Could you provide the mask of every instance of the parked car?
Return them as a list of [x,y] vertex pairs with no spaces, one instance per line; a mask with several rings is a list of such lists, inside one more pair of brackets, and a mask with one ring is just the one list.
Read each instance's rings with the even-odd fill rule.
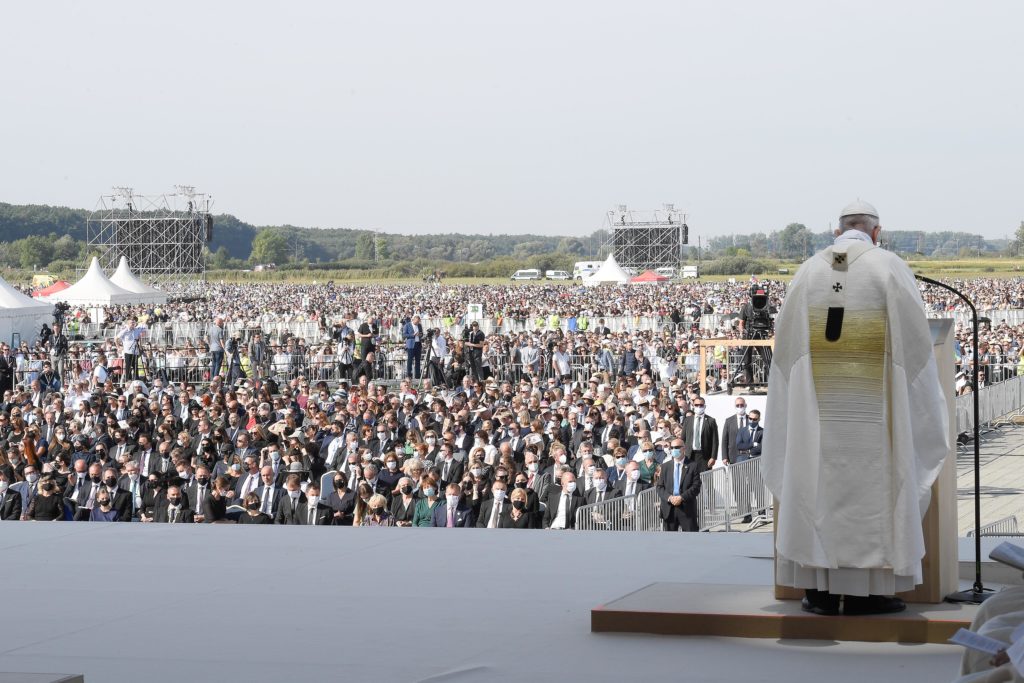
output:
[[559,270],[547,270],[545,273],[545,278],[549,280],[570,280],[570,275],[568,272]]

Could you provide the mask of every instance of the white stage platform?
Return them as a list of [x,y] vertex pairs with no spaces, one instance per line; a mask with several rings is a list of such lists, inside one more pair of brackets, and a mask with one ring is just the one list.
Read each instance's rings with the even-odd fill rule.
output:
[[392,682],[532,681],[781,681],[825,673],[831,683],[871,680],[944,681],[955,677],[960,653],[956,646],[762,640],[590,633],[590,609],[656,581],[760,585],[771,591],[771,534],[648,534],[495,530],[357,529],[199,525],[195,527],[74,523],[6,523],[0,526],[0,547],[6,587],[0,611],[0,671],[83,673],[87,683],[133,682],[346,680]]

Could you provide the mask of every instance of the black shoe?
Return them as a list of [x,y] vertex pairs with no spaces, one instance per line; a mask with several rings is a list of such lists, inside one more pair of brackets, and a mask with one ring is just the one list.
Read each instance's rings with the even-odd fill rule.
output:
[[843,603],[843,615],[861,615],[884,614],[904,611],[907,605],[901,598],[876,595],[868,596],[845,596]]
[[811,613],[823,616],[835,616],[839,614],[839,596],[830,596],[829,598],[812,600],[807,597],[802,598],[801,605],[802,610]]
[[752,516],[748,514],[742,519],[742,523],[748,524],[752,522]]

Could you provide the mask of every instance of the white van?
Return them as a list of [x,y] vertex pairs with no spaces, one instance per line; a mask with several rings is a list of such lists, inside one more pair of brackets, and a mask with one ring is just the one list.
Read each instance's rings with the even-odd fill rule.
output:
[[547,270],[545,273],[545,278],[549,280],[569,280],[570,276],[568,272],[559,270]]
[[656,273],[662,276],[670,278],[674,278],[676,273],[676,267],[660,267],[656,269]]
[[683,266],[682,273],[682,278],[686,279],[689,278],[699,278],[699,270],[698,266]]
[[574,280],[581,281],[587,277],[597,272],[600,268],[602,262],[598,261],[581,261],[575,263],[572,276]]
[[522,269],[516,271],[511,277],[511,281],[516,281],[541,280],[541,271],[537,269]]

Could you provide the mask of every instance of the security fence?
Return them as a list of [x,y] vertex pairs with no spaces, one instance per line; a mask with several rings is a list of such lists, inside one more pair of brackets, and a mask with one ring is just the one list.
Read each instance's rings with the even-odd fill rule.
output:
[[760,457],[755,457],[745,461],[704,471],[701,475],[701,489],[698,501],[698,517],[700,531],[719,530],[730,531],[741,523],[746,516],[757,516],[763,521],[769,519],[773,500],[762,478]]
[[656,488],[649,488],[632,496],[612,498],[602,502],[582,506],[576,512],[576,530],[646,531],[663,531],[663,524],[660,517],[660,501]]

